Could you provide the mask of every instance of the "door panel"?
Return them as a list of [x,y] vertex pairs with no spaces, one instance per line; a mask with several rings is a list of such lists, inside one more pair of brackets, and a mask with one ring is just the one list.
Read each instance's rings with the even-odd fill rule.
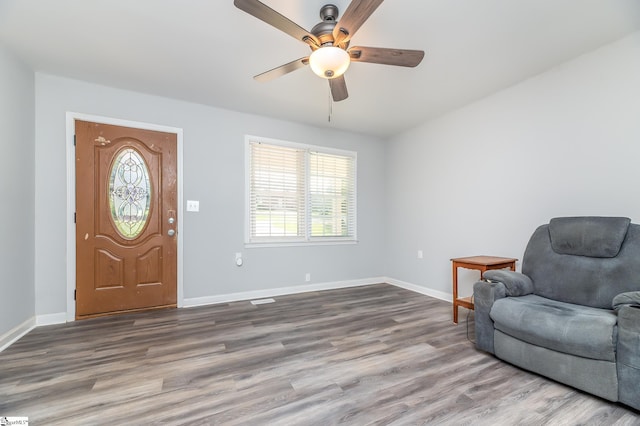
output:
[[83,318],[120,312],[177,306],[177,138],[175,134],[80,121],[76,121],[76,318]]

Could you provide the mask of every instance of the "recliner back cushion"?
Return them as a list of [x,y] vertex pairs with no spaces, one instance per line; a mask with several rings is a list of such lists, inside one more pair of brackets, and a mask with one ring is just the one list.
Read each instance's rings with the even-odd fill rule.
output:
[[551,219],[549,225],[549,231],[552,248],[556,253],[583,256],[606,258],[615,257],[619,252],[628,230],[630,219],[619,217],[565,217]]
[[[610,310],[613,297],[622,292],[640,290],[640,225],[630,224],[619,249],[615,257],[596,257],[559,253],[554,250],[551,239],[550,225],[542,225],[533,234],[526,248],[522,264],[522,272],[533,280],[535,294],[554,300]],[[580,248],[578,252],[590,251],[600,255],[605,253],[601,250]],[[591,239],[596,241],[600,238],[582,237],[582,242]],[[612,253],[611,244],[607,244],[606,253]],[[572,241],[565,238],[565,242]]]

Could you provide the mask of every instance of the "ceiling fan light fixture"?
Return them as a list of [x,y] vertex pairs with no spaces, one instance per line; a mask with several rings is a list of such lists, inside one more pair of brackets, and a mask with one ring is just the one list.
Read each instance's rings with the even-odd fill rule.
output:
[[348,52],[338,47],[332,46],[325,46],[313,51],[309,58],[309,64],[314,73],[319,76],[326,79],[330,79],[338,77],[344,74],[350,65],[350,56]]

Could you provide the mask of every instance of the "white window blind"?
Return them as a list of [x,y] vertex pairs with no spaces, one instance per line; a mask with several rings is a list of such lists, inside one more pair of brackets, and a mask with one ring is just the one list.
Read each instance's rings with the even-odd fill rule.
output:
[[356,240],[356,153],[331,150],[321,150],[317,147],[252,137],[247,137],[248,167],[248,221],[247,243],[299,243],[325,241]]
[[304,236],[305,223],[304,210],[305,198],[304,179],[304,152],[297,149],[253,142],[251,146],[250,187],[250,227],[252,239],[256,241],[269,240],[273,237],[284,240],[299,239]]
[[334,155],[317,152],[309,152],[309,191],[310,237],[347,237],[355,235],[355,194],[354,157]]

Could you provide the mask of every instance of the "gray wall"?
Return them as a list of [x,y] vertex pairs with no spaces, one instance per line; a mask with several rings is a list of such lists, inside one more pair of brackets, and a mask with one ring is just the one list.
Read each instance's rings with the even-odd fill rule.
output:
[[0,44],[0,128],[2,132],[0,139],[0,195],[2,199],[0,211],[0,270],[2,274],[0,281],[0,336],[34,317],[34,131],[35,101],[33,72],[23,64]]
[[[91,84],[44,74],[36,73],[36,297],[36,313],[40,315],[66,312],[66,216],[66,192],[65,115],[68,111],[182,128],[184,132],[184,200],[200,200],[200,213],[182,212],[184,231],[184,296],[189,299],[304,285],[373,278],[383,275],[385,188],[383,175],[385,146],[382,140],[357,134],[313,127]],[[356,151],[358,155],[358,229],[359,243],[355,245],[265,248],[244,248],[245,179],[244,162],[244,134]],[[235,252],[243,252],[245,265],[239,269],[235,264]],[[311,283],[304,282],[306,272],[311,273]]]
[[[420,286],[450,297],[451,289],[451,269],[450,258],[483,254],[521,258],[526,244],[535,227],[555,216],[578,215],[622,215],[640,221],[640,32],[575,59],[536,77],[397,136],[389,143],[387,192],[388,224],[387,275],[410,284]],[[478,277],[477,272],[461,270],[461,281],[469,293],[471,283]],[[417,250],[424,250],[424,260],[417,259]]]

